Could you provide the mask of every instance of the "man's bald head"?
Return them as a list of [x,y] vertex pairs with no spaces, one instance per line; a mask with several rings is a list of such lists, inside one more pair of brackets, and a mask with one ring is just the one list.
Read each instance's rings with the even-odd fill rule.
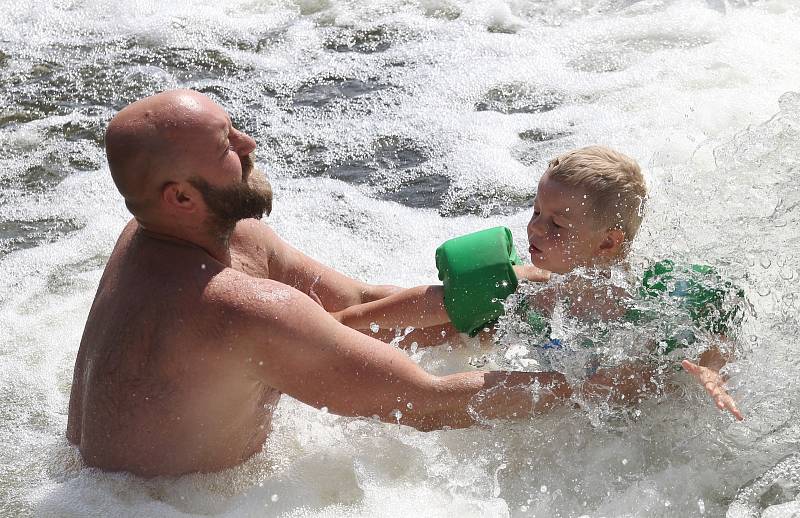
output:
[[225,241],[239,220],[250,218],[260,218],[271,211],[272,199],[271,186],[262,172],[255,169],[251,155],[257,144],[252,138],[233,127],[226,112],[205,95],[189,90],[178,90],[161,93],[138,101],[123,109],[111,121],[106,133],[106,150],[112,176],[129,209],[140,223],[148,228],[158,228],[163,233],[191,238],[192,229],[199,228],[216,239]]
[[106,132],[105,144],[110,171],[116,186],[125,199],[129,208],[135,215],[157,199],[162,185],[167,182],[184,180],[192,173],[186,169],[186,159],[190,157],[185,145],[187,140],[203,134],[212,119],[226,118],[225,112],[204,95],[190,90],[174,90],[151,96],[135,102],[121,110],[111,121]]

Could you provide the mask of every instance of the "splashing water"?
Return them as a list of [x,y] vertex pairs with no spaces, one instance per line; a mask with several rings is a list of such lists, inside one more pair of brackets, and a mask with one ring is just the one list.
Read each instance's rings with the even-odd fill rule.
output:
[[[0,516],[551,516],[781,516],[795,511],[799,395],[800,191],[797,175],[800,170],[800,13],[794,0],[367,0],[282,0],[172,3],[7,1],[0,11],[0,467]],[[258,143],[257,160],[275,186],[275,211],[268,223],[296,247],[347,274],[369,282],[411,285],[436,282],[432,251],[446,238],[501,224],[511,227],[521,251],[536,183],[550,157],[571,148],[597,142],[617,148],[641,162],[651,193],[644,222],[631,255],[635,279],[654,260],[710,265],[745,294],[749,309],[736,336],[737,360],[729,367],[730,385],[747,418],[740,424],[717,412],[685,374],[669,370],[669,389],[624,412],[598,403],[527,421],[429,433],[318,412],[286,398],[280,404],[265,452],[224,473],[149,480],[86,469],[64,437],[72,364],[100,273],[128,214],[109,177],[102,145],[105,124],[116,111],[137,98],[173,87],[192,87],[215,98]],[[550,364],[579,379],[594,353],[575,345],[581,336],[603,342],[602,365],[648,353],[641,336],[658,335],[662,320],[628,328],[583,326],[563,311],[552,319],[554,336],[574,350],[572,356],[532,347],[509,321],[496,348],[416,348],[411,356],[429,371],[443,374],[471,368],[470,362],[521,369]],[[686,350],[694,355],[705,342],[700,339]]]

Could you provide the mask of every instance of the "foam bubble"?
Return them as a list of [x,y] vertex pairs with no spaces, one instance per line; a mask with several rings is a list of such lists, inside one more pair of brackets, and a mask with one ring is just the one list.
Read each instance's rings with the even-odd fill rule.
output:
[[[49,516],[182,515],[391,516],[417,514],[422,501],[431,515],[694,515],[702,501],[707,515],[724,515],[725,505],[780,462],[796,444],[798,343],[797,172],[799,49],[797,5],[789,0],[763,2],[695,0],[643,1],[388,1],[196,2],[185,4],[91,0],[68,4],[30,0],[11,4],[0,12],[0,180],[0,443],[0,489],[11,513]],[[108,175],[102,145],[104,124],[123,105],[161,89],[180,86],[198,89],[218,100],[259,143],[257,158],[275,186],[275,212],[268,222],[293,245],[343,272],[369,282],[409,285],[437,282],[432,251],[448,237],[499,224],[510,226],[521,251],[534,188],[549,158],[576,146],[599,142],[618,148],[641,161],[652,194],[633,256],[709,262],[746,289],[756,315],[743,324],[742,335],[754,337],[729,374],[748,421],[735,425],[716,411],[698,388],[679,376],[671,390],[626,413],[566,409],[530,422],[425,434],[401,427],[326,415],[284,398],[265,452],[227,473],[149,480],[86,469],[63,435],[73,360],[98,279],[117,236],[129,217]],[[462,349],[417,349],[412,358],[439,374],[462,371],[486,352],[470,341]],[[774,492],[763,513],[791,512],[793,505]]]

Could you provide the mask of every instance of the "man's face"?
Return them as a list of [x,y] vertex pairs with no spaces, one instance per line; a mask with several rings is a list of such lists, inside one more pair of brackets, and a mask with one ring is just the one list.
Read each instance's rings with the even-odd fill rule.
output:
[[583,189],[568,186],[554,180],[546,172],[539,183],[534,205],[534,213],[526,228],[530,247],[531,259],[535,266],[555,273],[564,274],[578,267],[594,265],[602,244],[606,238],[607,231],[597,224],[591,201]]
[[251,154],[241,157],[241,165],[242,173],[240,182],[221,187],[214,186],[202,178],[194,177],[188,181],[201,193],[209,211],[209,220],[215,231],[222,232],[230,231],[239,220],[250,218],[261,218],[264,214],[269,215],[272,207],[272,189],[263,172],[255,168]]
[[224,234],[230,232],[238,221],[249,218],[260,218],[265,214],[269,215],[272,205],[272,189],[264,174],[255,168],[252,156],[256,143],[250,136],[235,128],[226,112],[218,105],[206,97],[197,97],[194,124],[180,132],[179,138],[183,144],[184,154],[187,158],[186,169],[192,173],[188,181],[202,196],[208,211],[208,221],[212,232]]

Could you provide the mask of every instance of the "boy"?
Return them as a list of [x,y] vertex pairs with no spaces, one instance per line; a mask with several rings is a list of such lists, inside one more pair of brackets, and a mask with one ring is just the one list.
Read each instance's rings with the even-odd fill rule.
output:
[[[516,287],[516,278],[547,282],[550,273],[566,274],[580,267],[602,275],[610,275],[611,268],[623,266],[641,221],[646,188],[639,166],[629,157],[604,147],[591,146],[569,152],[551,161],[539,183],[532,216],[527,228],[530,255],[534,266],[512,265],[516,277],[506,295]],[[357,329],[367,329],[371,326],[423,328],[448,323],[454,315],[452,301],[444,286],[420,286],[399,292],[384,299],[348,308],[333,315],[344,324]],[[579,275],[548,289],[538,290],[532,299],[525,301],[536,313],[550,317],[557,300],[567,299],[569,316],[585,320],[619,320],[630,316],[631,310],[622,301],[626,294],[625,290],[604,285],[599,287]],[[735,403],[725,390],[724,379],[719,373],[727,359],[714,346],[703,353],[696,364],[684,359],[682,365],[705,389],[720,409],[728,411],[739,420],[743,418]],[[615,372],[605,371],[594,374],[589,382],[615,386],[633,381],[645,383],[649,376],[640,370],[624,367]],[[690,309],[697,321],[705,317],[701,306]],[[671,263],[663,262],[658,273],[668,275],[672,270]],[[724,325],[710,325],[703,321],[707,329],[713,328],[718,334],[725,329]],[[709,291],[694,287],[702,294]],[[463,297],[469,305],[469,297]],[[466,330],[475,331],[468,325]]]

